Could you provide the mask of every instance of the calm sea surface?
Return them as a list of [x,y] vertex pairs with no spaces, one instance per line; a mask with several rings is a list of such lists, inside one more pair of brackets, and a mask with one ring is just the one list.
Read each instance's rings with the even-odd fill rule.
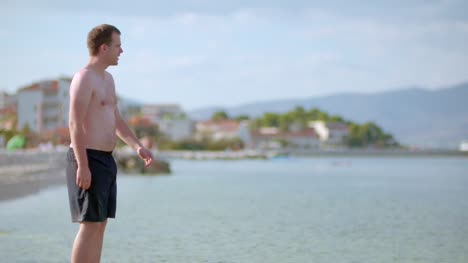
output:
[[[273,160],[223,161],[172,161],[173,175],[166,176],[119,175],[117,219],[109,220],[101,262],[357,262],[468,262],[468,158],[328,158],[294,158]],[[68,262],[71,248],[78,226],[70,221],[66,186],[62,184],[43,189],[39,193],[17,199],[0,202],[0,262]]]

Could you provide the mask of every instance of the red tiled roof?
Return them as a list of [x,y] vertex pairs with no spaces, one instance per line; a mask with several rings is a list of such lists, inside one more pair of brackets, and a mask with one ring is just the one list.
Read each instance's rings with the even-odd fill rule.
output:
[[202,121],[198,123],[208,128],[217,130],[218,131],[229,132],[233,132],[238,130],[239,128],[239,124],[237,121],[229,120],[223,120],[217,121],[210,120],[206,121]]
[[59,81],[57,80],[54,80],[50,81],[43,81],[36,83],[34,83],[30,85],[25,87],[18,90],[18,92],[29,91],[36,91],[41,90],[44,92],[57,92],[59,87]]
[[16,114],[17,112],[16,106],[14,105],[10,105],[10,106],[0,109],[0,116],[3,115]]
[[302,131],[294,132],[288,132],[284,134],[284,136],[289,137],[317,137],[317,132],[316,134],[315,129],[311,128],[308,128]]
[[233,120],[216,120],[218,121],[212,120],[206,120],[204,121],[200,121],[199,123],[203,125],[229,125],[238,124],[238,122]]
[[134,116],[129,119],[129,124],[132,126],[145,127],[149,127],[153,126],[153,124],[151,120],[149,118],[145,117]]
[[39,85],[37,83],[33,83],[35,84],[32,84],[29,86],[22,88],[18,90],[18,93],[25,91],[36,91],[40,89]]
[[253,131],[255,132],[251,132],[251,136],[254,138],[280,138],[282,137],[278,134],[264,134],[259,132]]
[[50,84],[41,88],[45,92],[58,92],[59,84],[60,83],[56,80],[55,80],[50,83],[51,84],[47,83],[48,84]]

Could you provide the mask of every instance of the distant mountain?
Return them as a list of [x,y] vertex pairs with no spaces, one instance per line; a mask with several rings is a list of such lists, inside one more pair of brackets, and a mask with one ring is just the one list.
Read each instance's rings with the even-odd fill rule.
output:
[[281,100],[250,103],[228,108],[216,107],[205,108],[188,112],[193,119],[208,119],[216,110],[224,110],[231,116],[245,114],[256,117],[266,112],[275,112],[280,113],[288,111],[299,105],[307,109],[316,107],[331,114],[336,114],[352,121],[361,123],[369,121],[374,121],[388,132],[392,134],[402,143],[427,147],[456,148],[462,139],[468,139],[468,82],[457,85],[433,90],[420,88],[411,88],[370,94],[346,93],[329,96],[298,99]]

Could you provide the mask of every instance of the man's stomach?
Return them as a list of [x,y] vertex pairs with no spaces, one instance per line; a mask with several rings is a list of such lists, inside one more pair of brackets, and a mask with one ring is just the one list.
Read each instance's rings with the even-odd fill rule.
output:
[[117,142],[117,138],[115,134],[115,133],[111,134],[94,134],[96,135],[89,134],[87,139],[86,148],[104,151],[113,151],[115,148]]

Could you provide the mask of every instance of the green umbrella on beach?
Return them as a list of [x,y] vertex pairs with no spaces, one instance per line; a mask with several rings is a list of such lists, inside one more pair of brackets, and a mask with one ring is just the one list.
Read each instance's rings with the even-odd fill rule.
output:
[[26,140],[24,136],[22,135],[15,135],[8,141],[6,146],[7,150],[12,151],[17,149],[21,149],[25,146],[26,142]]

